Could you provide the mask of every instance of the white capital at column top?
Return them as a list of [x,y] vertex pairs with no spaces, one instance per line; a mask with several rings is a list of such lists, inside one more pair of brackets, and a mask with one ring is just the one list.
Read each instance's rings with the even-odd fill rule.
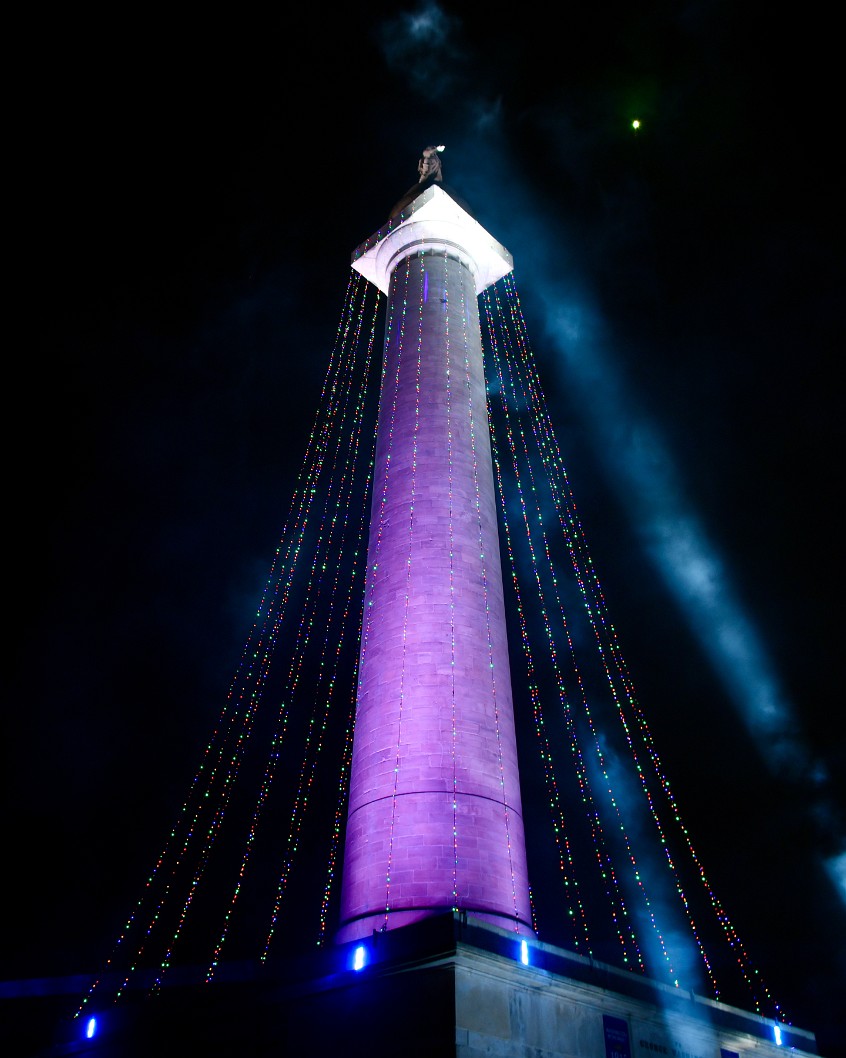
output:
[[461,259],[471,270],[475,278],[476,294],[480,293],[514,268],[511,254],[491,236],[452,198],[435,184],[417,197],[400,213],[358,247],[352,254],[352,266],[387,295],[392,272],[400,261],[416,252],[446,252]]

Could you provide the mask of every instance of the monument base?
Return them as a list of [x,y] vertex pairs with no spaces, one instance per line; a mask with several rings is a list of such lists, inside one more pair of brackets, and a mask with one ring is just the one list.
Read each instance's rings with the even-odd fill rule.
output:
[[94,1037],[85,1040],[85,1024],[75,1022],[72,1032],[39,1053],[43,1058],[74,1054],[118,1058],[186,1056],[315,1056],[319,1058],[576,1058],[744,1058],[776,1058],[789,1049],[795,1054],[817,1055],[815,1038],[809,1031],[781,1026],[782,1045],[776,1045],[772,1020],[631,974],[457,914],[447,914],[272,967],[229,969],[227,979],[208,985],[176,980],[157,997],[91,1011],[98,1021]]

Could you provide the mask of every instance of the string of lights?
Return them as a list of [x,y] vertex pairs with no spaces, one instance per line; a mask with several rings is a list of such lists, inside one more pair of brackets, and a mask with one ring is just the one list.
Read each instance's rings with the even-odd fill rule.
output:
[[[457,712],[455,672],[456,668],[456,612],[454,494],[452,381],[451,362],[452,350],[450,328],[449,284],[443,282],[445,327],[444,358],[447,430],[448,494],[449,576],[450,638],[450,750],[452,774],[452,830],[453,852],[452,885],[453,911],[458,908],[459,851],[457,798],[458,792],[457,761]],[[465,342],[464,362],[466,385],[469,393],[469,365]],[[464,314],[462,305],[462,320]]]
[[[360,343],[367,304],[375,301],[368,325],[365,377],[372,353],[378,306],[378,293],[352,270],[313,425],[285,522],[256,613],[222,709],[201,758],[178,817],[115,944],[102,973],[94,980],[74,1016],[78,1017],[119,965],[120,957],[142,920],[146,922],[113,996],[116,1002],[124,993],[133,975],[152,958],[158,969],[152,990],[157,990],[171,963],[195,896],[202,881],[229,804],[237,786],[238,774],[277,650],[280,632],[301,561],[319,482],[326,473],[327,453],[342,450],[353,460],[355,450],[338,439],[344,419],[342,410],[351,392],[362,405],[368,387],[356,380],[356,349]],[[187,871],[189,882],[163,957],[152,956],[149,943],[164,922],[168,905]],[[279,759],[281,731],[272,738],[269,759]],[[251,829],[243,855],[242,867],[249,857],[256,835]],[[202,846],[189,863],[191,848],[198,843]],[[225,935],[232,909],[230,905],[220,945]],[[242,887],[240,876],[233,903]]]
[[[513,273],[483,295],[488,345],[498,373],[491,388],[499,393],[507,444],[514,460],[519,435],[529,477],[532,467],[523,426],[512,424],[518,409],[530,420],[529,428],[582,601],[582,606],[595,641],[597,655],[631,756],[636,779],[645,798],[678,899],[685,910],[689,932],[697,948],[716,999],[723,994],[670,846],[666,822],[675,823],[727,940],[757,1012],[765,1010],[780,1018],[784,1013],[750,962],[748,954],[706,877],[655,747],[653,738],[637,700],[615,627],[611,620],[566,473],[531,348]],[[561,814],[560,797],[537,691],[523,601],[518,592],[517,611],[529,674],[529,688],[546,775],[556,843],[564,842],[569,856],[570,849]],[[621,834],[634,881],[647,907],[647,919],[656,933],[667,973],[679,984],[668,945],[646,891],[646,875],[621,820]],[[587,699],[582,699],[601,775],[608,783],[608,800],[618,819],[621,809],[611,786],[611,775],[602,767],[602,734],[591,723]],[[526,513],[526,501],[518,481],[517,492],[530,539],[532,527],[546,524],[533,477],[529,492],[534,504],[532,520]],[[510,540],[505,486],[498,466],[497,479],[506,538]],[[641,762],[635,736],[639,737],[657,781],[657,792],[648,780],[646,764]],[[578,892],[578,884],[567,876],[563,851],[559,854],[566,891]],[[509,560],[515,592],[518,578],[517,558],[509,541]],[[563,610],[559,616],[572,652],[574,646]],[[536,579],[540,580],[535,549],[529,538],[529,548]],[[561,574],[550,564],[548,581],[555,587]],[[552,658],[558,657],[549,629],[547,635]],[[543,553],[548,554],[544,528],[539,528]],[[550,620],[541,593],[541,614],[548,625]],[[659,795],[668,803],[668,814],[658,808]],[[492,428],[494,452],[498,453],[496,430]],[[571,903],[567,917],[579,917]]]
[[488,569],[488,552],[498,555],[497,541],[486,541],[482,516],[479,456],[477,448],[477,429],[489,431],[487,408],[483,417],[481,410],[474,407],[470,382],[467,323],[468,315],[464,290],[462,285],[461,319],[463,326],[467,399],[469,414],[469,432],[473,471],[475,514],[478,531],[478,542],[480,559],[482,563],[482,574],[485,620],[485,630],[491,686],[491,700],[493,704],[500,788],[503,808],[503,822],[507,848],[515,931],[519,921],[517,893],[511,838],[511,823],[509,815],[509,797],[514,792],[506,789],[499,705],[497,694],[497,675],[494,664],[494,654],[490,619]]
[[[557,645],[552,610],[546,596],[550,594],[561,621],[561,633],[565,637],[572,664],[573,679],[578,688],[583,710],[591,730],[593,723],[579,665],[574,650],[567,617],[559,592],[559,576],[552,561],[533,471],[528,455],[522,420],[513,410],[522,404],[511,382],[504,374],[509,362],[504,356],[496,361],[498,388],[505,426],[507,446],[511,456],[511,467],[532,567],[533,579],[556,685],[566,721],[570,749],[578,778],[582,802],[591,827],[594,853],[625,964],[633,957],[640,968],[645,968],[606,835],[602,815],[593,792],[586,757],[581,744],[562,667],[563,661]],[[549,571],[549,586],[545,587],[538,555],[539,550],[543,551]],[[603,769],[600,755],[600,765],[606,785],[609,781]],[[509,338],[506,332],[500,334],[500,342]],[[529,476],[527,486],[523,485],[523,475]],[[490,298],[485,301],[487,316],[490,304]]]
[[[706,890],[712,908],[736,957],[737,965],[751,993],[755,1010],[760,1012],[764,1006],[782,1016],[781,1007],[772,997],[759,972],[751,964],[745,949],[709,882],[696,852],[654,745],[654,741],[636,697],[615,629],[609,618],[599,579],[587,549],[586,538],[577,515],[575,505],[529,343],[527,330],[513,277],[508,276],[502,284],[510,303],[509,313],[525,365],[533,400],[538,406],[533,420],[539,425],[545,446],[540,446],[542,461],[549,474],[563,531],[567,540],[576,577],[584,592],[591,591],[592,603],[586,600],[585,609],[597,640],[598,649],[633,759],[637,776],[659,834],[661,845],[674,878],[676,891],[687,913],[689,928],[698,948],[716,998],[720,997],[721,991],[703,943],[683,885],[675,866],[661,819],[643,767],[640,763],[624,709],[628,707],[634,712],[634,725],[640,734],[658,780],[659,791],[664,794],[669,804],[671,822],[676,822],[687,850],[696,867],[696,875]],[[607,663],[608,655],[612,658],[623,689],[622,695],[617,693],[612,672]],[[607,649],[603,649],[603,632]]]
[[[398,715],[393,785],[385,880],[385,910],[384,927],[387,928],[391,906],[391,889],[398,793],[402,755],[401,751],[403,730],[408,628],[409,618],[410,586],[412,571],[412,545],[414,539],[417,459],[420,416],[420,383],[423,349],[423,302],[420,298],[416,307],[416,335],[413,341],[416,347],[415,386],[415,406],[410,475],[410,492],[407,535],[408,549],[405,564],[405,591],[402,603],[403,609]],[[406,262],[399,343],[398,347],[396,376],[398,385],[404,346],[406,317],[410,286],[409,280],[412,267],[416,267],[422,276],[424,269],[423,260],[409,257]]]
[[[357,522],[353,533],[352,556],[348,555],[346,545],[356,470],[369,482],[373,462],[375,434],[371,432],[368,459],[358,456],[365,427],[366,386],[348,390],[355,398],[348,426],[345,420],[337,437],[335,460],[344,459],[336,473],[334,469],[325,496],[314,555],[305,591],[305,601],[285,687],[285,697],[294,705],[306,651],[315,626],[324,628],[314,687],[309,688],[313,710],[309,718],[286,842],[283,865],[279,875],[268,934],[261,958],[265,962],[278,919],[280,907],[298,847],[310,793],[314,785],[317,762],[329,723],[330,710],[338,683],[338,670],[344,650],[353,649],[351,617],[359,570],[358,556],[363,552],[367,527],[365,504],[360,504]],[[370,378],[376,317],[374,311],[366,341],[363,378]],[[328,575],[331,584],[328,614],[318,609],[324,578]],[[346,588],[340,604],[336,602],[342,569],[347,571]],[[361,344],[361,316],[350,347],[355,351]],[[278,754],[268,759],[266,774],[271,777]],[[332,646],[329,641],[330,631],[336,621],[339,627]],[[320,704],[323,714],[318,718],[316,711]],[[339,530],[338,544],[333,543]],[[336,475],[341,479],[334,487]]]
[[[401,310],[386,322],[385,347],[397,347],[390,371],[383,361],[377,393],[372,383],[376,328],[384,303],[373,286],[352,270],[312,426],[282,532],[234,676],[174,823],[105,964],[76,1011],[78,1017],[108,980],[117,980],[113,1000],[121,999],[140,968],[153,967],[155,992],[173,964],[209,876],[226,823],[229,855],[204,958],[207,982],[214,978],[240,922],[248,886],[273,890],[262,898],[263,938],[252,949],[263,963],[286,916],[282,908],[306,839],[322,842],[324,881],[314,889],[317,945],[325,944],[332,918],[349,787],[357,685],[373,632],[373,595],[379,578],[389,481],[392,477],[401,365],[415,374],[417,402],[411,455],[403,653],[406,647],[415,519],[419,408],[423,349],[423,300],[409,293],[425,285],[412,270],[447,268],[446,257],[406,258],[394,277]],[[456,519],[470,515],[477,524],[485,614],[490,596],[487,574],[494,548],[483,530],[477,448],[481,430],[489,430],[513,608],[526,674],[522,682],[551,821],[551,839],[563,896],[563,916],[574,950],[605,958],[612,947],[622,966],[679,983],[688,969],[664,895],[670,889],[715,997],[725,993],[694,891],[702,891],[758,1012],[782,1014],[709,882],[638,700],[568,479],[529,339],[513,273],[482,294],[489,407],[481,409],[471,387],[465,292],[458,310],[443,299],[447,327],[442,370],[446,385],[449,645],[452,673],[448,719],[452,770],[452,893],[458,907],[461,871],[458,755],[460,744],[455,667],[461,644],[456,622]],[[402,663],[390,830],[385,869],[385,925],[390,915],[406,669]],[[457,511],[454,487],[458,432],[467,420],[476,510]],[[487,647],[509,863],[512,792],[506,789],[492,633],[487,621]],[[330,808],[306,830],[314,798],[327,772]],[[647,831],[632,804],[635,790],[660,854],[656,860],[640,850]],[[376,432],[369,417],[375,405],[383,451],[379,480],[374,477]],[[277,705],[268,718],[260,707],[272,693]],[[335,698],[349,686],[348,708],[338,709]],[[653,872],[660,859],[669,884]],[[511,864],[515,917],[518,897]],[[247,805],[233,810],[236,793]],[[530,910],[537,927],[534,890]],[[615,717],[617,735],[605,727]]]

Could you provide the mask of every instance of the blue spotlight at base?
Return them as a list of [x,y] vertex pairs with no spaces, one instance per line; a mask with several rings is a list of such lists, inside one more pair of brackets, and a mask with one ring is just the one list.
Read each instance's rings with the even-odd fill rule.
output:
[[781,1028],[778,1024],[774,1024],[774,1039],[777,1046],[782,1046],[783,1041],[782,1036]]
[[523,965],[529,965],[529,951],[527,941],[523,938],[520,943],[520,960]]
[[365,946],[359,946],[354,949],[352,966],[355,971],[359,971],[363,969],[366,964],[366,958],[367,952]]
[[97,1021],[95,1017],[90,1017],[86,1025],[85,1035],[87,1039],[93,1038],[96,1033],[97,1027]]

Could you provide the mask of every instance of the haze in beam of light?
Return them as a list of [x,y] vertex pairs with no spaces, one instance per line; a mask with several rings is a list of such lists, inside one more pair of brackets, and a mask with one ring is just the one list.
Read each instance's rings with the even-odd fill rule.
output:
[[[688,983],[686,987],[702,994],[708,994],[709,986],[704,974],[702,957],[680,906],[678,892],[673,886],[667,868],[667,846],[657,847],[650,838],[654,835],[654,822],[647,809],[638,782],[631,769],[631,759],[622,760],[605,737],[600,735],[602,761],[608,788],[616,790],[615,804],[632,848],[637,850],[637,868],[634,876],[621,872],[621,881],[625,891],[630,913],[637,923],[641,946],[649,953],[649,965],[656,967],[663,965],[672,973],[670,979],[677,987],[680,979]],[[594,788],[599,791],[605,788],[600,771],[592,760],[586,759]]]
[[825,868],[829,878],[837,891],[842,902],[846,905],[846,850],[838,855],[830,858],[825,862]]
[[[775,773],[806,786],[824,829],[833,818],[825,804],[829,779],[822,762],[812,759],[793,708],[786,699],[764,643],[736,595],[727,569],[685,493],[674,461],[656,425],[646,419],[609,350],[606,331],[585,296],[580,302],[562,300],[559,290],[551,291],[537,274],[534,278],[544,310],[546,335],[560,359],[567,386],[575,389],[591,424],[594,442],[613,484],[624,495],[648,556],[667,585],[754,739],[767,766]],[[845,854],[824,865],[846,904]]]

